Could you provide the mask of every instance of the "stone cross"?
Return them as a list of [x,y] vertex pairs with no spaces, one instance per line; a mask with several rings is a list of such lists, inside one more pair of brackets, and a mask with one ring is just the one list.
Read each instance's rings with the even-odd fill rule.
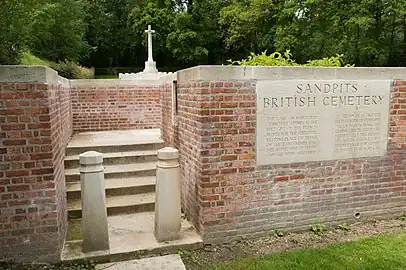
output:
[[148,62],[153,62],[152,47],[152,34],[155,33],[155,30],[152,30],[151,25],[148,25],[148,30],[145,30],[145,31],[148,35]]

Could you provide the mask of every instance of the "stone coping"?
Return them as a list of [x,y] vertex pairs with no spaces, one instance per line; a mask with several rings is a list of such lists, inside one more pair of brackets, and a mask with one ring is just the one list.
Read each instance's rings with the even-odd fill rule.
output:
[[0,65],[0,83],[36,83],[59,84],[68,87],[70,86],[70,80],[69,80],[58,75],[56,71],[48,67],[44,66],[33,66],[11,65]]
[[35,83],[58,84],[62,84],[63,86],[75,88],[88,88],[90,87],[94,88],[98,87],[109,88],[124,88],[134,86],[156,86],[167,83],[172,83],[172,81],[176,79],[176,73],[161,74],[161,78],[154,80],[131,80],[109,79],[86,79],[70,80],[58,75],[57,71],[45,66],[34,66],[12,65],[0,65],[0,83]]
[[260,80],[293,80],[297,79],[318,80],[338,80],[342,79],[351,80],[381,80],[386,79],[391,80],[402,79],[406,79],[406,68],[401,67],[397,68],[367,67],[346,68],[318,67],[275,67],[253,66],[198,66],[182,70],[172,74],[167,74],[156,80],[131,80],[109,79],[91,79],[69,80],[58,75],[56,71],[48,67],[40,66],[0,65],[0,83],[37,83],[60,84],[67,86],[79,88],[93,87],[116,88],[136,86],[138,85],[151,86],[170,83],[174,80],[181,82],[204,81]]
[[406,68],[401,67],[397,68],[367,67],[344,68],[344,67],[337,68],[329,67],[276,67],[254,66],[198,66],[176,72],[177,76],[179,82],[204,81],[221,81],[244,80],[293,80],[297,79],[316,80],[337,80],[341,79],[350,80],[378,80],[387,79],[391,80],[402,79],[406,79]]
[[71,86],[73,88],[128,88],[134,86],[157,86],[161,85],[161,81],[159,80],[130,80],[110,79],[77,79],[73,80],[70,80]]

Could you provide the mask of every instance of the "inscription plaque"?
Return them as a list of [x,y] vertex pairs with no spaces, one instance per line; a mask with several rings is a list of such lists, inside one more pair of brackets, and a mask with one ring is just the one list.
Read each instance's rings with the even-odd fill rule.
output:
[[319,80],[312,81],[302,80],[289,80],[287,81],[259,81],[256,86],[257,98],[257,164],[261,165],[342,159],[377,156],[385,155],[387,150],[389,119],[390,87],[391,80],[358,80],[354,81],[334,80],[325,81]]

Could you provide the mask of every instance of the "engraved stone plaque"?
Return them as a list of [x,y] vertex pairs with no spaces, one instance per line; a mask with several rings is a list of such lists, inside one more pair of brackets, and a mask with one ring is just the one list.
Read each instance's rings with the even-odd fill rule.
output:
[[258,81],[256,88],[257,96],[257,165],[275,164],[357,158],[362,157],[382,156],[386,154],[389,124],[390,80],[359,80],[355,81],[335,80],[289,80],[287,81]]

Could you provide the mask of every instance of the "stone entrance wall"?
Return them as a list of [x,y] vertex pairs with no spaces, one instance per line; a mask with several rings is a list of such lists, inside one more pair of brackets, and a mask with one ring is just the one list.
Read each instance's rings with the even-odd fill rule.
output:
[[[223,67],[197,67],[178,72],[178,113],[175,117],[177,124],[170,126],[172,113],[169,106],[164,106],[164,138],[180,150],[183,182],[183,202],[184,210],[203,236],[204,242],[225,242],[245,235],[251,237],[267,235],[274,229],[291,230],[308,229],[312,223],[336,224],[345,220],[350,222],[357,217],[396,215],[406,211],[406,171],[404,165],[405,153],[406,109],[406,73],[404,69],[352,68],[339,69],[327,68]],[[262,127],[257,127],[257,108],[263,105],[263,100],[257,100],[257,83],[264,81],[288,81],[291,80],[370,80],[386,80],[388,89],[385,98],[390,99],[386,108],[389,119],[385,119],[390,131],[385,135],[384,154],[369,155],[365,158],[361,157],[343,159],[299,161],[259,165],[257,154],[259,143],[264,148],[263,140],[258,141],[257,134]],[[268,89],[271,94],[277,89]],[[322,149],[332,145],[321,145]],[[179,141],[170,140],[177,136]],[[166,95],[166,103],[171,99]],[[346,141],[356,140],[350,137]]]

